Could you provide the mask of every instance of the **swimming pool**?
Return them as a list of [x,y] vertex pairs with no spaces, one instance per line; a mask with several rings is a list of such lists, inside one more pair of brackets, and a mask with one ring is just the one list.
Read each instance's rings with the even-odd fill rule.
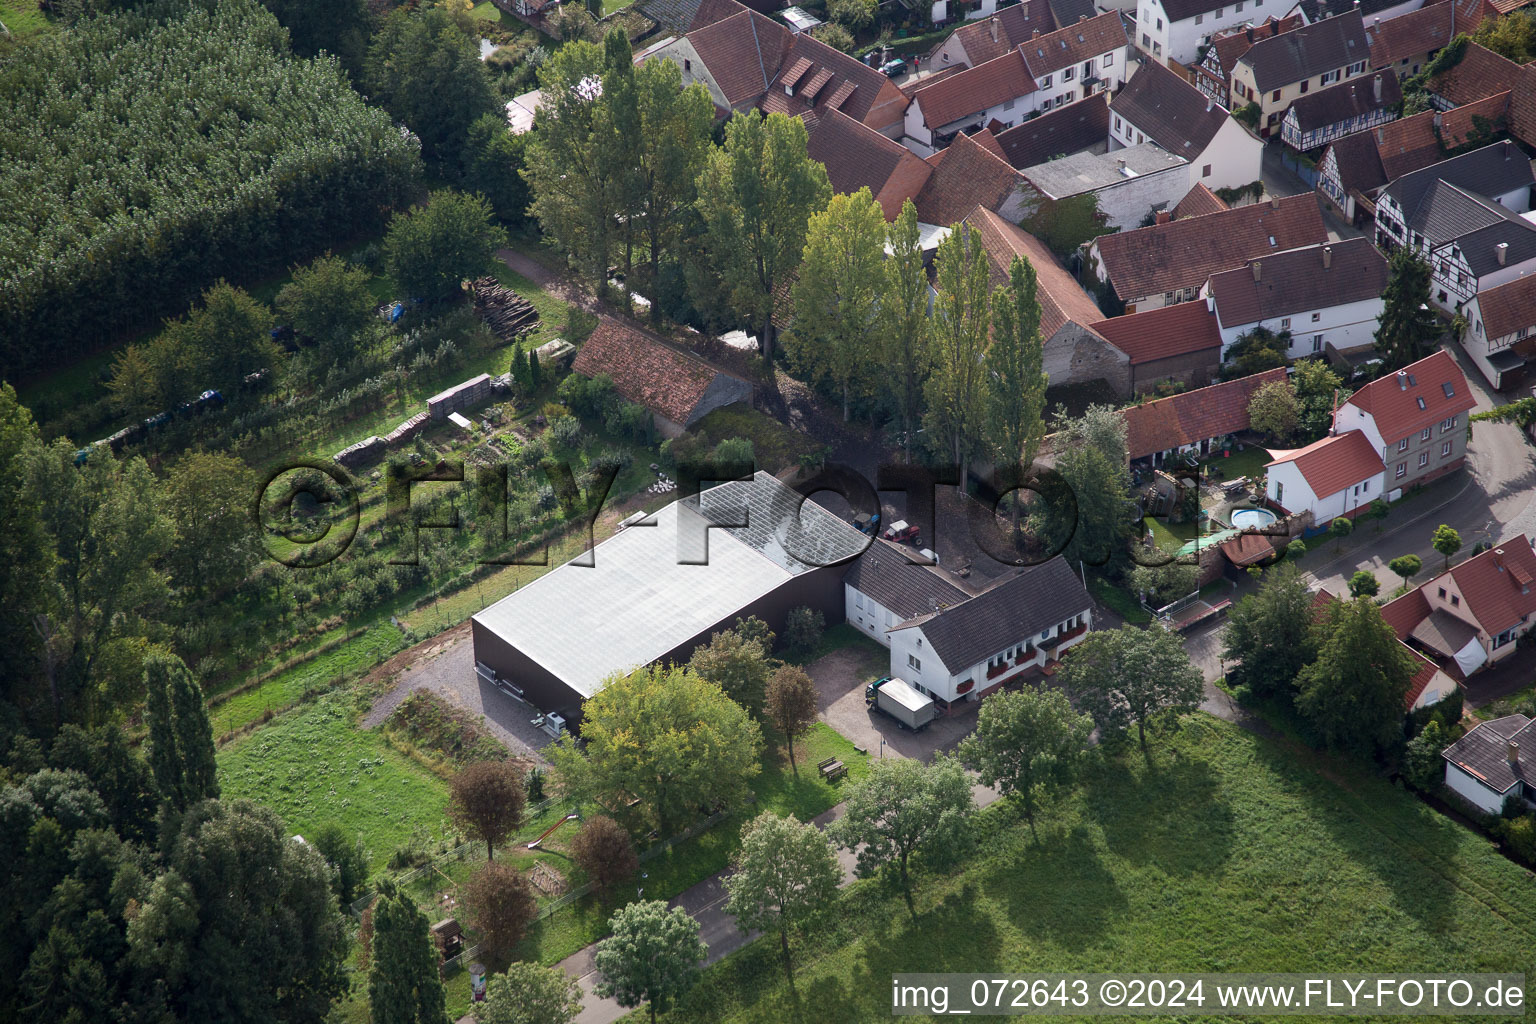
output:
[[1274,513],[1266,509],[1252,508],[1245,508],[1232,511],[1230,518],[1232,528],[1239,530],[1266,526],[1276,521],[1277,517]]

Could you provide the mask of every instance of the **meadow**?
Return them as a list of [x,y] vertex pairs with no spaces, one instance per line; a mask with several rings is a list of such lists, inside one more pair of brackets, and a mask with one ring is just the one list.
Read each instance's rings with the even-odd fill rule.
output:
[[1333,769],[1317,755],[1287,742],[1261,739],[1214,719],[1197,715],[1170,738],[1160,738],[1147,760],[1136,750],[1098,764],[1080,791],[1042,819],[1038,845],[1007,802],[981,813],[979,849],[956,873],[920,877],[915,924],[900,899],[876,883],[854,885],[828,914],[796,940],[797,995],[785,983],[776,942],[759,942],[707,971],[703,982],[666,1019],[681,1022],[872,1021],[890,1019],[890,976],[896,972],[1136,971],[1286,972],[1536,971],[1530,936],[1536,929],[1536,895],[1528,872],[1505,859],[1488,842],[1386,782]]

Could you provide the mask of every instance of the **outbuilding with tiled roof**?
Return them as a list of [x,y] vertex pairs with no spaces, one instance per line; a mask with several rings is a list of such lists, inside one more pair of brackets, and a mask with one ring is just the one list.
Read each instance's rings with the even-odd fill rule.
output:
[[920,221],[945,227],[955,224],[979,206],[1013,220],[1020,219],[1023,203],[1019,190],[1023,180],[1019,172],[989,149],[968,136],[959,135],[949,147],[926,159],[932,172],[914,200]]
[[1479,723],[1442,752],[1447,787],[1484,814],[1501,815],[1508,806],[1529,805],[1536,797],[1536,723],[1521,713]]
[[1091,325],[1094,330],[1117,348],[1126,353],[1130,360],[1133,392],[1144,393],[1160,383],[1172,381],[1194,388],[1202,388],[1211,383],[1220,368],[1222,338],[1215,315],[1203,303],[1191,302],[1099,321]]
[[1343,434],[1330,435],[1300,449],[1271,451],[1274,459],[1266,464],[1268,501],[1289,513],[1311,511],[1315,525],[1322,526],[1339,517],[1352,518],[1376,499],[1384,497],[1383,480],[1385,470],[1380,454],[1362,431],[1351,431]]
[[1274,369],[1122,409],[1119,413],[1126,423],[1128,456],[1133,461],[1148,459],[1156,466],[1178,451],[1194,451],[1203,456],[1209,453],[1214,440],[1250,430],[1249,404],[1254,393],[1265,384],[1287,379],[1284,367]]
[[905,200],[915,199],[933,172],[932,167],[905,147],[840,111],[826,107],[803,115],[808,129],[807,147],[810,156],[825,165],[834,193],[852,193],[867,186],[889,221],[897,217]]
[[1015,168],[1024,168],[1061,156],[1085,151],[1102,152],[1107,151],[1110,117],[1107,96],[1101,95],[1031,119],[996,134],[996,140],[1006,160]]
[[597,328],[581,346],[571,368],[588,377],[609,376],[617,394],[652,411],[658,431],[667,437],[674,437],[715,409],[751,400],[752,384],[716,368],[697,356],[617,319],[601,316]]

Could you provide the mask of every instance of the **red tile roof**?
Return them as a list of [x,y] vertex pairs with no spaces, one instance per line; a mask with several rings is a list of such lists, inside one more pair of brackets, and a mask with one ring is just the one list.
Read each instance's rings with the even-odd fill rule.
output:
[[929,84],[922,85],[910,96],[921,112],[924,124],[935,130],[1008,101],[1031,94],[1037,89],[1035,78],[1018,50],[1012,50],[1000,57]]
[[681,351],[642,331],[604,315],[595,331],[582,345],[573,363],[573,369],[587,376],[606,374],[613,380],[615,390],[627,400],[637,403],[678,423],[686,424],[695,408],[717,378],[737,379],[716,369],[695,355]]
[[1378,69],[1393,66],[1403,58],[1421,55],[1444,47],[1451,39],[1452,6],[1448,3],[1436,2],[1409,13],[1366,25],[1366,34],[1370,44],[1371,65]]
[[1027,63],[1030,73],[1037,78],[1096,57],[1127,45],[1126,31],[1118,11],[1110,11],[1042,35],[1019,42],[1017,49]]
[[1481,290],[1476,297],[1483,326],[1484,335],[1490,342],[1516,333],[1521,329],[1536,326],[1536,273],[1526,272],[1516,280]]
[[[1475,404],[1470,387],[1454,358],[1443,349],[1396,372],[1374,380],[1356,391],[1346,404],[1357,408],[1370,415],[1385,444],[1390,444],[1450,417],[1471,410]],[[1447,384],[1451,393],[1446,393]]]
[[1351,431],[1338,435],[1331,435],[1300,449],[1270,451],[1276,458],[1265,466],[1293,463],[1318,499],[1322,499],[1384,472],[1384,467],[1380,455],[1363,431]]
[[1287,379],[1285,368],[1274,368],[1261,373],[1217,384],[1120,410],[1127,426],[1127,445],[1130,459],[1138,459],[1205,439],[1250,429],[1248,406],[1254,392],[1263,384]]
[[1453,108],[1441,114],[1441,138],[1445,147],[1453,150],[1468,144],[1468,136],[1478,129],[1478,120],[1486,121],[1488,128],[1496,132],[1502,130],[1507,122],[1511,100],[1511,92],[1506,90],[1492,96]]
[[[1468,43],[1460,63],[1429,81],[1429,89],[1457,106],[1467,105],[1509,91],[1508,127],[1511,133],[1528,144],[1536,140],[1536,67],[1519,65],[1475,43]],[[1457,32],[1470,31],[1470,27],[1463,27],[1462,18],[1458,12]]]
[[1135,230],[1100,236],[1095,242],[1102,261],[1101,272],[1107,275],[1121,299],[1130,302],[1171,291],[1202,286],[1211,275],[1242,265],[1251,259],[1328,240],[1315,193],[1308,193]]
[[1049,32],[1057,27],[1047,0],[1024,0],[1024,2],[1000,11],[993,17],[970,22],[958,28],[933,48],[935,52],[951,40],[958,42],[969,65],[975,66],[1007,53],[1019,44],[1028,41],[1033,31]]
[[1013,167],[981,144],[962,134],[957,136],[950,146],[926,160],[933,171],[914,201],[921,221],[946,226],[959,222],[978,205],[995,212],[1012,196],[1023,179]]
[[1444,154],[1435,130],[1436,112],[1424,111],[1418,114],[1397,120],[1378,127],[1374,134],[1381,166],[1387,182],[1440,161]]
[[1391,601],[1381,607],[1381,611],[1383,618],[1396,634],[1399,640],[1406,640],[1421,621],[1429,615],[1431,610],[1421,586],[1414,588],[1401,597]]
[[1202,183],[1197,183],[1174,208],[1172,212],[1174,219],[1198,216],[1226,211],[1231,208]]
[[1047,340],[1069,321],[1087,325],[1102,317],[1097,305],[1038,239],[985,208],[977,206],[965,220],[977,230],[991,264],[990,279],[994,288],[1006,284],[1014,255],[1025,257],[1034,269],[1038,280],[1038,297],[1041,308],[1041,334]]
[[1104,320],[1091,324],[1092,328],[1130,357],[1131,364],[1136,365],[1210,349],[1220,350],[1222,339],[1215,315],[1207,310],[1204,302],[1188,302]]
[[989,127],[985,127],[971,136],[972,140],[985,149],[1006,162],[1007,157],[994,132]]
[[867,185],[881,206],[887,220],[894,220],[906,199],[916,197],[933,172],[932,167],[905,147],[840,111],[822,107],[818,112],[806,114],[809,156],[825,165],[834,192],[851,193]]
[[1521,534],[1452,568],[1450,573],[1462,595],[1470,613],[1487,635],[1494,636],[1518,624],[1525,618],[1536,613],[1536,554],[1525,535]]
[[751,10],[743,11],[689,33],[687,39],[730,106],[737,107],[763,96],[768,90],[795,37],[785,27]]
[[1220,550],[1235,566],[1242,567],[1253,565],[1272,557],[1275,553],[1274,545],[1265,535],[1258,533],[1243,533],[1220,544]]

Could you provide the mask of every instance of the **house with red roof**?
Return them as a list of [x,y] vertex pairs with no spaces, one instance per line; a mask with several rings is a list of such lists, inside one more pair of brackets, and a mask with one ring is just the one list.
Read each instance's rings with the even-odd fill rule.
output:
[[1492,387],[1502,389],[1524,381],[1526,364],[1536,353],[1536,269],[1528,269],[1514,280],[1480,291],[1466,306],[1469,328],[1460,340],[1463,348]]
[[1128,456],[1131,461],[1148,460],[1154,465],[1160,465],[1173,455],[1187,452],[1207,456],[1218,439],[1250,429],[1249,404],[1254,393],[1265,384],[1286,379],[1285,368],[1274,368],[1254,375],[1216,384],[1123,409],[1119,414],[1126,423]]
[[1476,406],[1473,394],[1455,359],[1447,351],[1440,351],[1363,386],[1338,408],[1334,421],[1334,433],[1363,431],[1387,468],[1388,500],[1395,500],[1399,491],[1429,482],[1464,466],[1469,425],[1467,415]]
[[1181,303],[1144,312],[1103,320],[1090,325],[1093,330],[1128,356],[1131,370],[1131,389],[1138,394],[1149,391],[1158,383],[1173,381],[1192,388],[1202,388],[1211,383],[1219,370],[1222,340],[1216,316],[1200,303]]
[[1358,430],[1329,436],[1297,450],[1270,450],[1274,460],[1266,464],[1268,501],[1289,513],[1311,510],[1316,525],[1322,526],[1339,517],[1351,518],[1373,501],[1384,496],[1383,483],[1385,469],[1380,456],[1364,433]]
[[1527,537],[1522,534],[1456,565],[1383,607],[1383,617],[1405,643],[1437,660],[1462,679],[1513,654],[1517,641],[1536,621],[1536,553]]
[[1113,91],[1126,81],[1127,39],[1119,13],[1112,11],[1045,33],[1034,34],[1000,55],[957,73],[918,82],[906,109],[902,142],[925,158],[950,144],[958,134],[969,134],[996,121],[1004,129],[1014,126],[1033,114],[1047,112],[1105,91]]
[[1291,513],[1310,510],[1319,526],[1339,517],[1352,517],[1379,498],[1395,502],[1406,488],[1425,483],[1464,465],[1468,424],[1465,417],[1475,404],[1464,375],[1448,352],[1441,351],[1364,386],[1335,411],[1333,433],[1300,449],[1271,451],[1275,459],[1268,464],[1267,498],[1270,504]]
[[609,376],[618,395],[651,411],[658,432],[665,437],[676,437],[715,409],[751,400],[752,386],[748,381],[718,369],[692,353],[672,345],[640,329],[603,315],[596,329],[582,345],[571,368],[588,377]]
[[867,186],[889,222],[899,216],[904,200],[916,198],[933,173],[934,168],[897,142],[838,110],[823,107],[802,115],[808,130],[807,148],[810,156],[825,166],[833,190],[838,193],[852,193]]

